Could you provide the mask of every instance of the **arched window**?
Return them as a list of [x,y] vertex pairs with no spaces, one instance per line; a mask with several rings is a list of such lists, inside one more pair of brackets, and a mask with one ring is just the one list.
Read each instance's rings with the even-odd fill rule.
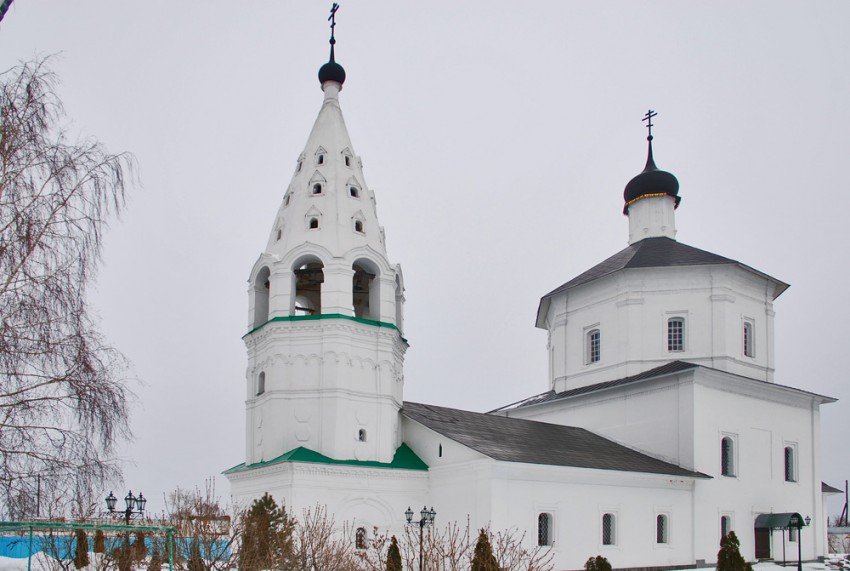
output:
[[538,546],[547,546],[552,545],[552,516],[548,513],[540,513],[538,516]]
[[278,228],[276,235],[276,241],[278,241],[281,239],[282,235],[282,229],[280,228]]
[[589,364],[599,362],[601,359],[601,334],[599,329],[594,329],[587,332],[586,337],[586,363]]
[[729,534],[730,531],[732,531],[731,522],[731,517],[726,515],[721,516],[721,537],[724,537]]
[[797,482],[797,477],[795,451],[794,446],[786,446],[784,449],[784,467],[785,481],[790,482]]
[[346,167],[350,167],[351,165],[351,157],[347,155],[344,158],[345,165]]
[[297,265],[293,272],[294,286],[293,306],[290,313],[297,316],[321,314],[321,288],[324,280],[323,271],[323,265],[320,261],[313,259]]
[[313,195],[317,195],[322,194],[323,188],[321,183],[314,183],[312,187],[312,193]]
[[679,317],[676,317],[668,319],[667,334],[668,351],[673,352],[684,351],[685,347],[684,326],[684,318]]
[[352,267],[354,274],[352,280],[352,301],[354,317],[376,320],[380,320],[380,306],[379,279],[375,279],[379,271],[378,267],[368,260],[362,259],[355,262]]
[[367,540],[366,529],[362,527],[358,527],[356,531],[355,542],[355,547],[358,549],[367,549]]
[[310,218],[309,223],[309,229],[318,229],[319,227],[319,223],[318,218],[312,217],[314,218]]
[[363,226],[363,222],[360,220],[355,220],[354,224],[354,228],[356,232],[360,233],[364,233]]
[[616,519],[614,514],[610,513],[605,513],[602,518],[602,541],[603,545],[616,545]]
[[361,428],[358,432],[358,440],[361,442],[366,442],[367,436],[366,430]]
[[743,352],[746,357],[754,357],[754,327],[752,322],[746,321],[743,326]]
[[350,196],[354,198],[359,198],[359,190],[358,188],[354,186],[350,186],[349,189]]
[[265,391],[265,372],[260,372],[257,379],[256,394],[257,396],[262,395]]
[[324,164],[324,156],[323,154],[319,154],[318,156],[317,154],[317,164],[320,165]]
[[664,514],[659,514],[656,518],[656,544],[668,544],[669,524],[668,516]]
[[253,288],[254,304],[254,312],[253,327],[255,328],[260,326],[267,322],[269,318],[269,304],[270,282],[270,271],[267,267],[263,267],[258,273],[255,279]]
[[734,442],[731,437],[726,436],[721,439],[721,475],[731,477],[736,475],[735,468],[735,459]]

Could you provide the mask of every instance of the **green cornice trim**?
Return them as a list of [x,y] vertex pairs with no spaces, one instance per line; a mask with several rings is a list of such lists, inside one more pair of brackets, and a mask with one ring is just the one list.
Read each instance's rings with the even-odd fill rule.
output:
[[427,471],[428,467],[404,442],[395,452],[392,462],[386,463],[371,461],[345,460],[336,460],[306,448],[298,447],[271,460],[247,465],[243,463],[233,467],[223,472],[224,475],[262,468],[288,462],[327,464],[371,468],[397,469]]
[[344,319],[354,321],[359,323],[398,330],[396,325],[386,322],[355,317],[342,314],[336,313],[334,314],[323,314],[296,316],[280,316],[271,318],[266,322],[250,330],[245,336],[249,335],[264,327],[270,323],[275,322],[285,322],[308,321],[331,319]]

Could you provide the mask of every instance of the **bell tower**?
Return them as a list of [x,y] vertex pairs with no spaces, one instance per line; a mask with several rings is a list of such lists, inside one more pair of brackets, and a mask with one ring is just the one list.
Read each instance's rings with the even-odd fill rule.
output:
[[367,186],[360,157],[356,154],[344,123],[339,98],[347,74],[335,60],[335,4],[331,14],[330,60],[318,70],[324,101],[275,216],[266,247],[251,271],[249,281],[248,333],[244,336],[248,357],[246,376],[246,465],[272,460],[301,446],[333,459],[390,462],[401,441],[399,422],[403,385],[403,360],[408,345],[402,335],[403,279],[400,266],[388,262],[383,228],[379,225],[374,194]]

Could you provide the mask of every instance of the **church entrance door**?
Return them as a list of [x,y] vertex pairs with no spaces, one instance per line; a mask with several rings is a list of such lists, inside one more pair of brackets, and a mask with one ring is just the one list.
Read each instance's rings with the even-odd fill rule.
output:
[[771,559],[771,547],[770,534],[771,530],[766,528],[755,528],[755,558],[759,560],[764,559]]

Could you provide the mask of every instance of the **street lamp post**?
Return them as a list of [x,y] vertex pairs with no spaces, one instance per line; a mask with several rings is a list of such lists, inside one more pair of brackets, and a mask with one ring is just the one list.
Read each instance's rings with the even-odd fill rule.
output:
[[[797,571],[802,571],[801,554],[802,533],[801,535],[802,527],[802,522],[798,522],[801,524],[798,528],[797,538],[798,548],[798,560]],[[805,520],[805,526],[809,526],[811,519],[809,516],[806,516]]]
[[[125,510],[115,510],[117,499],[111,491],[105,499],[109,514],[123,513],[125,522],[125,525],[129,525],[131,517],[134,515],[143,516],[145,507],[147,500],[140,491],[138,497],[134,496],[130,490],[124,499],[125,503]],[[124,539],[124,552],[119,563],[119,567],[121,571],[129,571],[130,567],[129,544],[129,531],[126,531]]]
[[419,527],[419,570],[423,571],[423,532],[425,527],[433,525],[436,513],[433,507],[429,510],[424,505],[420,513],[420,520],[417,522],[412,520],[414,513],[410,507],[405,511],[406,520],[408,525]]
[[[123,512],[125,519],[125,524],[128,526],[132,515],[143,515],[147,500],[140,492],[137,498],[129,490],[127,495],[124,499],[126,508]],[[107,505],[107,509],[110,514],[121,513],[115,509],[117,499],[111,491],[105,499]]]

